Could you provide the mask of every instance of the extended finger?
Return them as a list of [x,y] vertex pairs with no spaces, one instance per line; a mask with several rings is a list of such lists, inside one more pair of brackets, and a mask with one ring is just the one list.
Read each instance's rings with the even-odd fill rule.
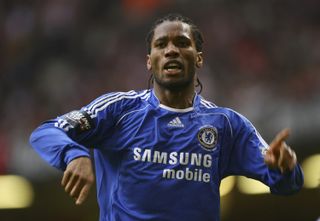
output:
[[76,184],[73,186],[72,190],[71,190],[69,195],[72,197],[77,199],[78,198],[82,188],[83,188],[84,184],[84,181],[80,180],[78,180]]
[[62,186],[66,186],[66,185],[69,181],[71,177],[72,173],[69,171],[65,171],[63,175],[63,177],[61,183]]
[[73,188],[77,182],[79,177],[77,175],[73,175],[73,177],[72,175],[65,187],[65,191],[68,193],[70,193],[70,192]]
[[271,150],[277,149],[279,150],[282,144],[282,142],[283,142],[287,139],[290,134],[290,129],[288,128],[281,130],[276,136],[273,141],[269,144]]
[[84,187],[83,185],[83,188],[82,188],[80,193],[79,196],[76,201],[76,205],[81,205],[86,199],[87,198],[92,184],[91,183],[87,183]]

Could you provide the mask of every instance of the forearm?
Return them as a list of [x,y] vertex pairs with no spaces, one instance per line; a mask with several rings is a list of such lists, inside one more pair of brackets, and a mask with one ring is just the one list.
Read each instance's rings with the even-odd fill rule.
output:
[[41,157],[51,165],[59,169],[64,170],[70,161],[78,157],[83,156],[90,156],[89,151],[87,148],[81,145],[73,140],[63,131],[53,126],[49,123],[40,126],[31,134],[30,138],[30,142],[33,148],[38,152]]

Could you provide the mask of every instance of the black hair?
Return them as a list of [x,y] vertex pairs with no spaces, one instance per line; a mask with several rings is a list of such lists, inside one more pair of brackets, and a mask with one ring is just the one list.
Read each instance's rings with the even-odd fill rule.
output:
[[150,54],[151,52],[151,43],[154,35],[154,31],[158,25],[159,25],[166,21],[179,21],[187,24],[190,26],[192,35],[195,41],[196,49],[199,52],[203,51],[202,50],[202,45],[204,41],[203,38],[202,34],[199,29],[193,22],[192,20],[186,17],[176,13],[172,14],[169,14],[155,21],[152,26],[146,37],[146,39],[147,53]]

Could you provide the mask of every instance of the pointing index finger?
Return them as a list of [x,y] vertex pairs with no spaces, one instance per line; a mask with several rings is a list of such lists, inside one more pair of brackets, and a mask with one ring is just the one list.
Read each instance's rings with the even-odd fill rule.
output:
[[281,145],[281,143],[285,141],[289,136],[290,134],[290,129],[288,128],[284,128],[286,129],[281,130],[276,136],[272,142],[271,142],[269,146],[270,146],[270,149],[278,149]]

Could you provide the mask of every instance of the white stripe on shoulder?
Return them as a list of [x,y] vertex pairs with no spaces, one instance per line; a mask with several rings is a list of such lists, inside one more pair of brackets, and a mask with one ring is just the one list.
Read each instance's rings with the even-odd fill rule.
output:
[[141,93],[137,94],[136,91],[134,95],[122,94],[112,98],[114,99],[107,100],[100,104],[99,107],[95,107],[95,109],[91,110],[91,114],[90,117],[95,118],[99,112],[103,110],[109,106],[110,105],[118,101],[125,99],[133,99],[144,96],[148,91],[149,90],[146,90]]
[[[142,99],[147,101],[150,97],[150,93],[151,94],[149,90],[145,90],[147,91],[143,91],[141,98]],[[149,93],[144,93],[147,92]]]
[[69,132],[67,131],[71,128],[73,128],[66,120],[62,119],[58,119],[57,123],[56,121],[54,125],[54,126],[64,130],[64,131]]
[[91,112],[96,108],[97,108],[105,103],[124,95],[135,95],[136,93],[136,92],[132,90],[128,92],[119,92],[107,94],[102,96],[96,100],[89,106],[86,108]]
[[201,99],[201,103],[205,106],[209,108],[216,108],[217,106],[211,102],[208,101],[202,98]]
[[209,107],[210,107],[214,108],[218,106],[213,103],[204,99],[205,98],[201,98],[201,102],[202,101],[205,103],[209,105]]
[[202,101],[200,101],[201,104],[207,108],[210,108],[210,106],[204,102]]

